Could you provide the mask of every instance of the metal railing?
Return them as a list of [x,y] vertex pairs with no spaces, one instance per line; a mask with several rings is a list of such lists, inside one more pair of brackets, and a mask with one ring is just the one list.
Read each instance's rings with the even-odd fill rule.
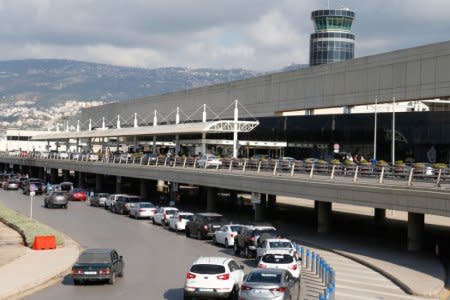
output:
[[70,153],[62,157],[56,153],[45,155],[31,152],[26,155],[20,156],[10,155],[6,153],[0,153],[0,157],[16,157],[43,160],[65,160],[85,162],[97,162],[113,164],[125,164],[165,168],[186,168],[202,170],[214,170],[218,172],[253,174],[264,176],[283,176],[288,177],[303,176],[307,178],[335,181],[346,179],[356,183],[363,180],[367,183],[383,184],[388,180],[402,183],[402,185],[411,186],[420,182],[431,184],[435,187],[439,187],[444,183],[450,183],[450,168],[434,168],[427,166],[419,168],[410,165],[406,165],[401,167],[388,165],[356,164],[351,165],[327,163],[301,160],[284,161],[280,160],[227,159],[212,161],[202,160],[202,158],[173,156],[145,156],[120,155],[100,156],[89,154],[76,154]]

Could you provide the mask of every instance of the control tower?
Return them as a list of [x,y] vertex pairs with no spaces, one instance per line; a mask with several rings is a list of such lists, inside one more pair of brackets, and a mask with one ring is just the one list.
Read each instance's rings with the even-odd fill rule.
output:
[[311,34],[310,41],[310,66],[330,63],[342,61],[354,58],[354,51],[355,35],[351,33],[351,29],[352,23],[355,17],[355,13],[345,8],[343,9],[326,9],[313,11],[311,17],[315,26],[315,32]]

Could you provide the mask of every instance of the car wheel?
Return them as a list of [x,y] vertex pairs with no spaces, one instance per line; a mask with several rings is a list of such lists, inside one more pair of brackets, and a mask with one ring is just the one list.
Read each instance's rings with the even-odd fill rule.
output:
[[186,228],[185,232],[185,236],[189,238],[190,238],[191,234],[190,236],[190,230]]
[[215,236],[213,236],[211,241],[212,241],[213,244],[217,244],[217,240],[216,240]]
[[203,236],[200,230],[199,229],[197,233],[197,237],[199,240],[203,240]]
[[236,285],[230,293],[228,297],[229,300],[238,300],[238,287],[237,289]]
[[248,248],[247,246],[245,249],[245,258],[251,258],[251,253],[249,249]]
[[119,272],[118,277],[122,278],[124,275],[124,270],[122,269],[120,273]]
[[48,208],[48,206],[47,202],[44,202],[44,207],[47,208]]
[[108,283],[112,285],[114,284],[116,280],[116,275],[114,271],[111,276],[108,280]]
[[260,259],[260,257],[256,255],[255,258],[255,265],[257,265]]
[[152,224],[155,225],[156,225],[156,223],[154,218],[152,218]]
[[81,284],[81,280],[79,279],[73,279],[74,285],[80,285]]
[[234,246],[234,253],[236,256],[240,256],[240,251],[238,243],[235,241]]
[[224,243],[224,247],[227,248],[229,247],[229,244],[228,239],[225,239]]
[[184,294],[183,299],[186,300],[192,300],[192,297],[188,295]]
[[68,207],[68,205],[66,204],[62,206],[65,208],[63,209],[67,209]]

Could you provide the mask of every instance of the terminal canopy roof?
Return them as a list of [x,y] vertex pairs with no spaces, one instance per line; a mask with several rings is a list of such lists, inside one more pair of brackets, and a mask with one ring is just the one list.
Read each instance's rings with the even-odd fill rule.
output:
[[68,131],[50,132],[32,137],[31,140],[38,141],[43,141],[91,138],[112,137],[139,136],[160,136],[165,135],[188,134],[215,133],[233,133],[235,125],[237,125],[237,132],[249,132],[259,125],[259,121],[243,121],[223,120],[218,121],[200,122],[173,124],[149,126],[118,128],[98,128],[88,131]]

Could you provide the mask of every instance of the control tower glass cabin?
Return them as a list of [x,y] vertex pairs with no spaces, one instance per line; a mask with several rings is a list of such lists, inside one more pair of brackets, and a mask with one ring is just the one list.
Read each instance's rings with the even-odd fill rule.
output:
[[336,62],[352,59],[354,56],[354,51],[355,35],[351,33],[351,29],[352,23],[356,14],[348,9],[326,9],[313,11],[311,17],[315,26],[315,32],[311,34],[310,41],[310,64],[311,66]]

